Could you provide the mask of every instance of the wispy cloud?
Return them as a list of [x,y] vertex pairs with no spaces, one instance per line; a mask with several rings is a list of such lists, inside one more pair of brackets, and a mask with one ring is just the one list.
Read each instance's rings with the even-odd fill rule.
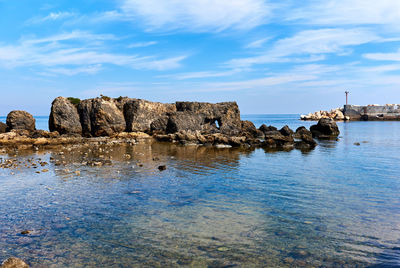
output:
[[219,32],[228,29],[250,29],[265,23],[267,18],[270,14],[272,8],[263,0],[221,0],[217,1],[211,0],[194,0],[190,1],[184,0],[173,0],[169,1],[161,0],[122,0],[121,11],[128,17],[135,21],[139,19],[145,24],[148,30],[178,30],[202,32],[210,31],[215,32]]
[[298,33],[291,37],[281,39],[275,42],[271,48],[259,55],[245,58],[232,59],[228,64],[237,67],[246,67],[256,64],[260,64],[276,62],[298,62],[302,60],[307,61],[316,61],[324,59],[324,54],[334,53],[339,55],[348,52],[347,48],[375,41],[382,40],[376,34],[364,28],[348,29],[329,28],[327,29],[307,30]]
[[245,48],[252,48],[250,49],[256,48],[260,48],[268,41],[272,39],[272,37],[266,37],[268,38],[263,38],[252,42],[246,45]]
[[240,71],[238,70],[231,70],[227,71],[207,71],[193,72],[181,73],[169,75],[163,75],[158,77],[165,78],[169,78],[177,80],[199,79],[208,78],[223,77],[230,76]]
[[78,14],[71,12],[52,12],[47,15],[48,16],[42,17],[35,17],[31,19],[29,19],[27,23],[42,23],[52,21],[61,20],[70,18],[78,16],[76,15]]
[[[0,46],[0,67],[10,68],[32,66],[43,67],[47,70],[54,73],[68,75],[73,75],[81,73],[93,74],[101,70],[103,65],[109,64],[144,70],[165,70],[179,67],[181,63],[186,57],[185,55],[176,56],[164,58],[160,58],[154,55],[149,56],[145,55],[131,55],[119,53],[114,53],[105,42],[119,40],[114,35],[106,34],[93,34],[88,32],[76,31],[77,32],[64,33],[48,37],[40,38],[21,39],[19,43],[15,45],[6,45]],[[46,67],[54,67],[50,69]]]
[[298,5],[294,10],[291,9],[287,17],[290,20],[300,20],[306,23],[318,25],[369,25],[373,24],[390,26],[399,29],[400,9],[400,1],[396,0],[382,0],[378,1],[374,0],[329,0],[325,1],[307,0],[299,9]]
[[387,53],[367,53],[363,55],[365,58],[373,60],[384,61],[400,61],[400,48],[397,52]]
[[155,45],[159,42],[153,41],[149,41],[147,42],[139,42],[131,44],[130,44],[126,47],[131,48],[135,48],[146,47]]

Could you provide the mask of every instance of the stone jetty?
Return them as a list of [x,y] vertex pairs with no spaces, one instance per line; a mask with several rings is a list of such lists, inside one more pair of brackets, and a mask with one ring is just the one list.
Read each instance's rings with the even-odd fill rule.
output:
[[285,150],[293,148],[304,149],[313,149],[317,144],[314,138],[335,138],[340,134],[336,124],[333,120],[322,120],[310,130],[300,126],[295,132],[286,126],[279,130],[272,126],[263,125],[257,129],[252,122],[241,120],[239,107],[236,102],[209,103],[199,102],[187,102],[161,103],[126,97],[112,98],[101,96],[101,97],[83,100],[72,98],[58,97],[53,101],[49,118],[49,131],[36,130],[34,118],[25,111],[13,111],[8,114],[6,126],[0,126],[0,146],[48,147],[63,144],[73,144],[96,142],[136,142],[143,140],[178,143],[185,145],[199,145],[223,147],[229,147],[252,146]]

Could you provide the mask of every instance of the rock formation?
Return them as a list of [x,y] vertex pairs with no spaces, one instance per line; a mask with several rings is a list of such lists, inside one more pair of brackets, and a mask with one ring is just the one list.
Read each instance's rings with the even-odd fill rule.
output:
[[82,134],[82,129],[78,112],[77,107],[70,102],[67,98],[59,97],[54,100],[52,104],[51,111],[49,119],[49,131],[56,131],[62,134]]
[[32,115],[25,111],[21,111],[17,110],[19,111],[11,111],[8,115],[6,120],[7,126],[7,131],[14,130],[26,130],[31,131],[35,130],[35,120]]
[[333,119],[329,118],[323,118],[319,120],[317,125],[314,125],[310,127],[310,131],[312,132],[312,136],[318,138],[333,138],[337,137],[340,133],[339,129],[337,125]]
[[126,125],[123,113],[116,105],[115,100],[111,99],[101,98],[95,98],[81,101],[78,106],[78,110],[80,118],[82,129],[82,134],[85,136],[92,136],[96,137],[103,136],[111,136],[122,132],[126,129]]

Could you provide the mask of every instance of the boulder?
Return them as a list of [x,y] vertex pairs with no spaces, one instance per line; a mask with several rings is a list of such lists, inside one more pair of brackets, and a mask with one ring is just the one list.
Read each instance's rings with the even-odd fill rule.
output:
[[5,133],[7,130],[7,125],[5,123],[1,122],[0,123],[0,133]]
[[294,137],[298,139],[301,139],[301,135],[307,135],[311,137],[312,137],[312,135],[311,131],[310,131],[303,126],[302,126],[298,128],[297,127],[295,134],[294,132]]
[[317,125],[315,125],[311,126],[310,131],[312,132],[312,136],[318,138],[328,138],[337,137],[340,133],[339,129],[337,125],[333,119],[329,118],[323,118],[319,120]]
[[32,115],[25,111],[11,111],[8,115],[6,121],[7,125],[7,129],[8,131],[13,130],[26,130],[31,131],[35,130],[35,120]]
[[318,145],[317,144],[313,138],[312,135],[311,131],[307,130],[304,126],[297,128],[295,133],[294,136],[295,138],[301,140],[295,142],[295,147],[299,149],[311,149]]
[[78,106],[78,111],[80,118],[82,128],[82,132],[84,136],[92,136],[96,137],[103,136],[112,136],[119,133],[124,131],[126,127],[125,120],[122,111],[118,108],[113,99],[105,98],[95,98],[95,99],[82,100]]
[[258,137],[258,131],[254,124],[250,121],[241,121],[241,129],[242,135],[247,136],[253,137],[254,138]]
[[285,136],[290,136],[294,134],[294,132],[286,125],[278,131],[280,132],[280,133]]
[[267,126],[264,124],[262,124],[259,129],[261,131],[264,133],[270,131],[276,131],[277,129],[276,127],[272,126]]
[[176,106],[173,104],[165,104],[157,102],[152,102],[144,100],[138,99],[127,99],[120,102],[125,101],[123,107],[123,111],[126,123],[126,130],[129,132],[135,131],[146,132],[166,132],[166,130],[168,119],[168,115],[176,112]]
[[1,264],[0,268],[29,268],[29,265],[25,263],[25,262],[18,258],[12,257],[6,260]]
[[264,141],[262,146],[275,148],[276,147],[280,148],[285,147],[289,147],[294,145],[294,140],[292,135],[288,136],[284,136],[280,131],[274,130],[272,131],[268,131],[264,133],[265,135],[265,141]]
[[57,97],[52,103],[51,111],[49,119],[49,129],[51,132],[56,131],[61,134],[82,134],[82,128],[78,112],[77,107],[73,104],[65,97]]

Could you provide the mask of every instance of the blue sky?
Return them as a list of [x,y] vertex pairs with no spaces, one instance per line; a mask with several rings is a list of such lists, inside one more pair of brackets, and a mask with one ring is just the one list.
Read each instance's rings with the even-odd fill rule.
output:
[[214,102],[236,100],[243,113],[305,113],[342,106],[344,99],[344,90],[350,90],[350,102],[354,104],[385,103],[400,103],[400,0],[306,0],[302,1],[254,0],[73,0],[0,0],[0,115],[6,115],[10,110],[23,109],[37,115],[48,115],[51,102],[56,96],[95,97],[101,94],[114,97],[126,96],[164,102],[180,100]]

